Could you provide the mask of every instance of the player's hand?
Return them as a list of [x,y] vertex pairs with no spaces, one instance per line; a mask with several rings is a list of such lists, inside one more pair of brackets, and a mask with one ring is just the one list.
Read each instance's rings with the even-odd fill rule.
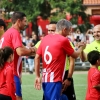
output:
[[86,43],[85,42],[81,42],[79,43],[78,44],[78,48],[82,48],[80,49],[84,50],[86,46]]
[[31,54],[34,55],[35,53],[35,48],[34,47],[30,47],[31,51]]
[[42,89],[41,88],[41,78],[40,77],[36,77],[35,82],[35,88],[38,90]]
[[71,81],[70,81],[66,79],[66,81],[65,79],[63,83],[62,84],[63,88],[62,86],[62,92],[66,90],[68,86],[72,85],[71,84]]

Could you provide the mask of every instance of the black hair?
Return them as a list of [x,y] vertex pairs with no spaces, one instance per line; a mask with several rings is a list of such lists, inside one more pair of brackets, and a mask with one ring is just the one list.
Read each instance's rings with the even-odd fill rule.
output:
[[94,50],[90,52],[89,52],[87,56],[88,57],[88,61],[93,65],[95,65],[98,59],[99,61],[100,57],[100,52],[99,52],[95,50]]
[[15,24],[18,19],[23,20],[23,17],[26,17],[25,13],[17,11],[13,13],[11,19],[13,24]]
[[4,30],[6,30],[6,26],[5,22],[1,19],[0,20],[0,26],[3,26],[4,28]]
[[1,48],[0,51],[0,67],[3,67],[4,64],[8,59],[11,54],[13,54],[13,49],[9,47],[3,47],[5,48]]

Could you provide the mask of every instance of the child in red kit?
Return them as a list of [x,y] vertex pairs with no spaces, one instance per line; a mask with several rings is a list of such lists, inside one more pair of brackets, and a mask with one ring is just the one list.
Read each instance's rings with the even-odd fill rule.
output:
[[88,72],[88,85],[87,89],[86,98],[85,100],[100,100],[100,71],[98,70],[98,66],[100,66],[100,52],[94,50],[92,51],[88,54],[88,60],[91,64],[91,67]]
[[13,50],[9,47],[5,47],[1,49],[0,50],[0,100],[16,100],[15,91],[14,81],[14,77],[12,67],[10,64],[13,60],[14,59]]

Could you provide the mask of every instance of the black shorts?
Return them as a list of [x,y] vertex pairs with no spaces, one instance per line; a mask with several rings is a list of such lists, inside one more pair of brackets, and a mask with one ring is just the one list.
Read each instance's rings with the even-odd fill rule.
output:
[[13,99],[9,96],[5,96],[7,95],[0,94],[0,100],[11,100]]
[[[67,95],[68,99],[69,100],[76,100],[76,94],[75,96],[74,86],[73,79],[72,77],[71,84],[63,93],[63,94]],[[68,74],[68,69],[65,73],[64,80],[67,78]]]

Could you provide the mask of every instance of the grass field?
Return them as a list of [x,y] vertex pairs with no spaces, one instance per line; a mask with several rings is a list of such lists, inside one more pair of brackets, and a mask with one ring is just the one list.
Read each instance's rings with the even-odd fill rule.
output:
[[[23,74],[22,79],[22,88],[23,100],[42,100],[42,96],[43,94],[42,90],[35,90],[34,87],[34,81],[35,75],[33,74],[34,75],[27,74]],[[77,100],[85,100],[86,89],[87,85],[86,82],[87,84],[86,80],[87,82],[87,72],[74,72],[73,79],[74,77],[74,83],[75,89]]]

